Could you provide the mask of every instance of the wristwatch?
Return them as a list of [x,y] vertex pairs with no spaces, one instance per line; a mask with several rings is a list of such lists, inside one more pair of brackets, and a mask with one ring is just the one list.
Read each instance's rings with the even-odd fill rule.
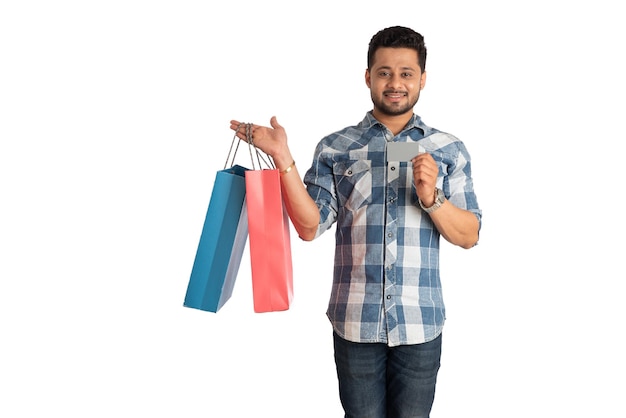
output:
[[428,207],[424,206],[419,198],[418,199],[419,204],[422,209],[423,210],[427,213],[429,214],[433,212],[439,208],[443,204],[445,200],[445,196],[442,190],[436,187],[435,192],[435,200],[432,206]]

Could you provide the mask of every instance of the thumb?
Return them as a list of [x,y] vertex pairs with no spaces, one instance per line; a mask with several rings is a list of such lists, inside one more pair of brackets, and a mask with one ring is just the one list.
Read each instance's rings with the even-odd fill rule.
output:
[[276,116],[272,116],[270,120],[270,125],[275,129],[282,129],[282,127],[277,121],[277,120]]

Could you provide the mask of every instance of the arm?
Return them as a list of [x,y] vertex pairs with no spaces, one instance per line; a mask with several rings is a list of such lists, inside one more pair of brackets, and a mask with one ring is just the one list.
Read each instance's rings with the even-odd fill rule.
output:
[[[439,232],[446,240],[455,245],[468,249],[474,246],[478,240],[478,233],[479,225],[477,217],[471,212],[457,207],[447,200],[440,207],[430,214],[431,219]],[[428,207],[426,203],[422,201],[424,205]]]
[[[308,193],[301,179],[287,143],[287,136],[283,127],[278,124],[276,117],[270,119],[271,128],[256,125],[252,125],[252,137],[254,145],[272,158],[276,167],[281,173],[281,182],[287,210],[293,224],[300,237],[308,242],[314,238],[320,221],[320,215],[318,207]],[[240,139],[246,141],[245,125],[232,119],[230,127]]]
[[[430,214],[431,219],[439,232],[446,240],[453,244],[467,249],[475,245],[478,240],[479,224],[478,219],[472,212],[457,207],[447,200],[440,207]],[[419,155],[412,160],[413,166],[413,173],[416,190],[418,197],[424,206],[429,207],[433,205],[435,201],[435,190],[438,172],[438,167],[432,156],[428,153],[424,153]]]

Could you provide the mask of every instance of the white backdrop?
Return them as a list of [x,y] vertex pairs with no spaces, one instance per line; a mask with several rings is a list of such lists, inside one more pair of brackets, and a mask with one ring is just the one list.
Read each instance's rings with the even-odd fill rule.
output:
[[442,363],[432,417],[624,417],[623,390],[624,363],[623,250],[623,130],[624,64],[620,53],[625,31],[612,2],[508,2],[362,1],[350,5],[322,0],[312,3],[234,0],[222,3],[194,1],[62,1],[7,1],[0,5],[0,331],[0,416],[133,417],[143,416],[264,417],[341,417],[328,322],[324,314],[331,284],[333,231],[311,244],[292,239],[296,297],[289,312],[253,314],[249,265],[245,255],[232,299],[217,315],[181,307],[216,170],[222,169],[231,139],[230,119],[267,124],[273,114],[286,129],[302,175],[318,140],[328,133],[358,122],[372,106],[364,80],[367,45],[374,32],[391,25],[408,25],[424,34],[429,51],[427,84],[416,109],[426,123],[462,138],[473,157],[475,186],[484,214],[480,245],[468,251],[443,244],[442,274],[448,312]]

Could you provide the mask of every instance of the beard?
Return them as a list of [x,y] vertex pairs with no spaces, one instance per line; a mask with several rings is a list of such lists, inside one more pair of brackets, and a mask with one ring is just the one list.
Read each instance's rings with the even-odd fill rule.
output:
[[[373,91],[371,94],[371,98],[375,108],[382,114],[389,116],[396,116],[404,114],[410,111],[411,113],[419,98],[419,93],[414,97],[410,97],[407,92],[408,102],[404,104],[398,103],[387,104],[380,98],[374,95]],[[392,93],[392,91],[384,91],[383,96],[387,93]]]

